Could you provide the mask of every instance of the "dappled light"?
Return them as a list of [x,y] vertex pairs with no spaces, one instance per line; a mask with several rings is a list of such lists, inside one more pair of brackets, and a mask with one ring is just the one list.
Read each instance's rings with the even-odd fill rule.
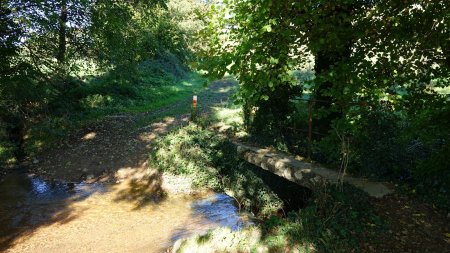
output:
[[117,197],[113,200],[118,201],[128,201],[133,203],[134,207],[133,209],[136,210],[142,208],[147,205],[153,203],[157,204],[162,201],[163,201],[166,196],[165,191],[161,188],[162,182],[162,175],[158,171],[154,171],[148,172],[144,175],[138,176],[135,175],[131,176],[127,176],[127,179],[122,182],[117,186],[114,187],[117,192]]
[[91,132],[89,133],[88,133],[82,137],[82,140],[90,140],[95,138],[96,137],[96,133],[95,132]]
[[450,153],[450,2],[446,0],[420,1],[353,1],[179,0],[0,0],[0,251],[5,253],[28,252],[165,252],[170,253],[333,252],[447,252],[450,248],[450,173],[448,164]]
[[[172,196],[167,198],[160,186],[162,178],[157,174],[147,173],[143,174],[137,173],[128,179],[116,184],[88,184],[82,183],[70,184],[58,182],[45,189],[41,187],[46,181],[24,175],[18,175],[13,178],[8,178],[1,187],[0,195],[4,201],[0,205],[1,218],[0,241],[1,250],[27,252],[50,251],[78,252],[82,250],[90,250],[93,246],[97,250],[118,250],[125,247],[129,250],[146,249],[146,252],[158,252],[178,239],[197,233],[204,233],[209,229],[219,226],[228,226],[234,229],[244,226],[241,216],[233,204],[233,199],[226,196],[217,196],[192,197]],[[36,182],[36,187],[29,189],[25,184]],[[10,190],[21,192],[20,194],[10,193]],[[55,239],[59,244],[51,243]],[[34,189],[40,187],[36,194]],[[123,233],[127,233],[126,237],[122,237]]]
[[[37,157],[32,164],[32,170],[47,177],[48,181],[25,174],[17,175],[16,179],[32,182],[22,187],[21,184],[7,180],[2,182],[1,199],[6,200],[9,193],[17,192],[23,194],[21,198],[11,197],[9,202],[2,202],[2,215],[1,245],[2,249],[15,252],[31,247],[32,251],[62,249],[50,241],[56,241],[73,246],[73,240],[78,240],[77,246],[65,248],[65,252],[94,249],[104,251],[116,248],[128,247],[138,249],[146,248],[151,252],[158,252],[170,246],[175,240],[184,238],[193,234],[204,233],[209,229],[221,226],[228,226],[234,230],[249,224],[250,219],[240,215],[233,199],[225,195],[211,196],[207,193],[181,196],[175,194],[193,194],[190,180],[164,176],[159,170],[149,169],[148,154],[156,138],[169,132],[173,128],[187,123],[188,116],[165,116],[165,109],[158,113],[143,113],[132,116],[122,115],[113,115],[98,123],[91,124],[73,133],[60,145]],[[136,240],[124,242],[120,239],[125,233]],[[213,96],[203,104],[213,105],[218,99]],[[160,121],[147,121],[159,115],[163,116]],[[122,229],[123,233],[118,233],[118,228]],[[182,106],[189,105],[189,100]],[[115,240],[119,244],[110,243]],[[215,85],[220,88],[220,84]]]

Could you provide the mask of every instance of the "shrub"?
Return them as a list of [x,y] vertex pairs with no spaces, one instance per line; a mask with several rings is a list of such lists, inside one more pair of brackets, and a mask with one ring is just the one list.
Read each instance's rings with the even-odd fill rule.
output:
[[353,252],[361,246],[361,242],[365,242],[369,236],[384,228],[384,224],[380,218],[374,214],[366,194],[345,184],[343,193],[328,187],[324,187],[313,195],[311,203],[305,208],[297,212],[290,212],[286,218],[281,218],[274,216],[256,226],[237,231],[221,228],[215,230],[205,235],[179,240],[174,247],[174,252],[189,252],[200,251],[204,249],[225,252]]
[[150,157],[151,164],[163,171],[167,171],[176,174],[181,174],[190,176],[193,181],[193,186],[200,188],[208,188],[217,191],[223,191],[232,196],[236,199],[241,208],[249,211],[253,211],[257,216],[266,218],[275,213],[282,208],[283,204],[281,200],[265,185],[263,181],[248,168],[248,164],[239,160],[235,146],[224,138],[216,135],[216,134],[195,124],[191,124],[177,130],[158,140],[155,144],[154,149]]
[[404,170],[405,161],[404,150],[400,142],[401,134],[403,130],[401,124],[402,118],[397,114],[384,108],[375,108],[362,114],[362,116],[359,121],[355,122],[356,127],[354,132],[355,148],[358,157],[358,161],[362,174],[370,174],[381,177],[389,178],[395,178],[405,173]]

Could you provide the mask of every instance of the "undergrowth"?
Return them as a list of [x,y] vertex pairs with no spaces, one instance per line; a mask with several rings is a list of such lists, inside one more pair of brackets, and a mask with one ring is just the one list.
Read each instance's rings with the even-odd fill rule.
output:
[[[12,135],[18,135],[10,130],[17,125],[21,124],[20,136],[12,136],[15,138],[22,139],[24,144],[21,152],[31,157],[45,148],[53,147],[58,141],[65,138],[70,132],[110,115],[126,113],[130,114],[152,111],[156,111],[160,108],[169,105],[176,104],[180,101],[186,99],[203,88],[205,80],[201,75],[191,71],[176,57],[168,52],[156,58],[144,61],[139,64],[112,69],[104,73],[91,72],[73,76],[50,78],[46,84],[47,90],[43,91],[32,86],[25,88],[18,93],[25,93],[32,98],[45,93],[47,98],[39,100],[41,103],[31,103],[33,110],[20,116],[0,113],[0,167],[8,167],[15,162],[14,154],[20,148],[15,141],[11,141]],[[15,118],[7,122],[3,119]]]
[[307,207],[296,212],[291,212],[284,218],[273,216],[254,227],[250,227],[236,232],[226,228],[221,228],[211,231],[207,234],[179,241],[175,244],[173,252],[207,252],[211,251],[218,252],[346,252],[358,252],[362,249],[364,241],[375,233],[379,233],[385,226],[384,222],[372,212],[367,195],[354,188],[346,185],[343,191],[337,191],[335,187],[328,186],[313,195],[311,203]]
[[31,155],[39,151],[44,147],[48,147],[65,136],[71,131],[109,115],[127,113],[138,113],[157,110],[157,109],[171,104],[175,104],[179,101],[187,98],[193,93],[202,89],[205,81],[199,74],[188,71],[180,66],[167,67],[168,63],[163,64],[156,60],[142,63],[133,71],[127,74],[117,70],[100,77],[93,78],[85,83],[79,84],[61,95],[66,99],[58,99],[53,103],[49,105],[51,112],[45,119],[39,121],[28,129],[27,137],[25,145],[26,153]]
[[241,208],[253,212],[260,218],[266,218],[280,210],[283,204],[280,198],[270,190],[258,176],[248,169],[249,165],[239,159],[234,145],[223,137],[218,136],[213,132],[196,124],[191,124],[171,133],[156,142],[150,160],[153,166],[157,166],[160,170],[176,174],[188,175],[192,178],[193,186],[199,188],[205,188],[217,191],[221,191],[225,192],[236,199]]
[[227,193],[235,198],[242,209],[253,212],[261,221],[257,226],[234,232],[226,228],[222,228],[212,231],[206,235],[199,236],[179,241],[174,247],[174,252],[196,252],[204,250],[215,250],[221,252],[350,252],[359,248],[364,238],[383,226],[383,222],[373,214],[369,198],[366,194],[348,185],[344,185],[342,192],[333,186],[325,185],[318,187],[307,203],[305,208],[290,212],[285,216],[280,216],[278,212],[283,204],[281,198],[254,171],[252,166],[240,159],[233,144],[225,138],[200,125],[192,123],[158,139],[150,156],[151,165],[157,167],[163,172],[190,176],[196,188],[205,188]]

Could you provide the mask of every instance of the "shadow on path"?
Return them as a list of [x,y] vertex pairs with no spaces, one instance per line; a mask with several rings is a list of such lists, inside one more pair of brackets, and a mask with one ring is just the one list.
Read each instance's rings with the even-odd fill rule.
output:
[[[83,128],[73,133],[56,147],[45,151],[29,164],[29,173],[18,173],[7,176],[0,184],[0,251],[33,252],[33,248],[27,248],[21,244],[40,245],[48,251],[57,249],[64,252],[64,248],[47,248],[75,238],[87,241],[98,239],[107,240],[111,245],[97,245],[95,250],[88,245],[72,245],[71,251],[109,251],[109,247],[144,246],[135,244],[144,243],[148,237],[149,227],[154,227],[150,208],[161,208],[166,205],[167,195],[162,187],[162,178],[158,172],[148,169],[147,161],[152,141],[159,136],[166,134],[173,128],[188,123],[188,115],[181,115],[170,117],[163,117],[172,111],[174,105],[169,108],[161,108],[154,112],[131,115],[121,115],[111,116]],[[198,96],[202,99],[205,113],[212,106],[227,100],[235,82],[221,81],[214,83]],[[166,234],[170,235],[172,231],[157,231],[163,228],[163,223],[154,231],[156,243]],[[151,122],[142,126],[142,120],[164,118],[158,122]],[[177,105],[190,109],[190,99]],[[179,209],[188,208],[184,211],[189,214],[191,207],[181,203]],[[175,218],[177,213],[171,212],[164,215],[163,211],[161,220],[171,213]],[[133,241],[120,240],[128,237],[137,239]],[[172,225],[180,227],[183,223]],[[113,245],[120,242],[123,245]],[[83,234],[83,230],[90,233]],[[65,247],[71,247],[68,243]]]

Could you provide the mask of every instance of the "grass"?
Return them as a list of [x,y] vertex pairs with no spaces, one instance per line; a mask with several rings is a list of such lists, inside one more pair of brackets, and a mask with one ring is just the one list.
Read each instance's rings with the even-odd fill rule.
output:
[[14,156],[14,147],[11,143],[4,141],[2,142],[0,142],[0,161],[5,161],[2,163],[6,166],[9,166],[15,163],[16,161],[15,157]]
[[[262,171],[238,158],[234,145],[224,137],[210,130],[210,124],[215,122],[199,120],[202,123],[184,126],[157,140],[151,155],[150,164],[165,173],[187,176],[192,180],[193,186],[199,189],[210,189],[226,193],[235,198],[240,208],[254,213],[261,222],[255,226],[239,231],[232,231],[226,228],[220,228],[205,235],[198,236],[176,242],[174,252],[197,252],[201,251],[230,252],[349,252],[358,247],[365,237],[384,227],[384,223],[373,213],[369,198],[366,194],[346,184],[343,191],[338,190],[333,186],[324,185],[319,187],[308,201],[305,208],[288,213],[286,217],[280,217],[279,209],[283,207],[282,196],[267,182],[276,178],[264,178],[254,170]],[[228,110],[224,110],[222,115],[224,120],[232,118],[227,116]],[[301,198],[296,192],[294,198]]]
[[225,105],[213,107],[212,116],[210,120],[214,128],[220,132],[240,138],[244,138],[248,136],[248,134],[244,126],[244,117],[242,107],[238,105],[231,104],[225,104]]
[[249,227],[239,231],[232,231],[226,228],[221,228],[211,231],[207,234],[178,241],[174,246],[174,252],[296,252],[355,252],[368,237],[384,230],[386,225],[379,217],[374,215],[367,201],[367,196],[353,188],[346,186],[343,192],[334,191],[334,187],[330,188],[324,187],[324,191],[315,194],[309,206],[297,212],[290,212],[287,217],[281,218],[274,216],[253,227]]
[[224,137],[219,136],[214,132],[196,124],[192,123],[173,132],[158,140],[154,145],[154,150],[150,157],[151,165],[158,168],[163,172],[190,177],[194,188],[201,189],[207,189],[224,192],[236,199],[242,209],[252,212],[258,217],[262,218],[266,218],[282,209],[283,205],[281,199],[275,195],[275,193],[265,185],[262,179],[249,169],[250,165],[242,161],[238,158],[237,151],[234,145]]
[[[6,127],[0,124],[0,168],[3,167],[2,166],[6,168],[11,166],[15,164],[16,160],[15,156],[14,155],[14,150],[15,152],[14,146],[9,140],[8,142],[8,137],[6,133],[7,132],[2,130],[6,128]],[[2,172],[0,169],[0,174]]]
[[[199,74],[194,72],[187,72],[178,78],[169,72],[155,73],[153,68],[149,69],[145,67],[140,67],[131,75],[120,76],[116,73],[111,73],[98,77],[92,78],[84,84],[60,95],[68,99],[59,99],[58,103],[54,105],[56,113],[31,127],[26,137],[25,147],[27,153],[32,155],[43,149],[51,146],[72,131],[110,115],[121,114],[137,114],[152,111],[156,111],[160,108],[175,104],[190,97],[204,88],[206,80]],[[187,111],[191,108],[180,108],[176,107],[165,113],[173,113],[179,111]],[[152,118],[162,117],[165,115],[160,115],[143,118],[148,121]],[[60,108],[66,108],[63,112]]]

